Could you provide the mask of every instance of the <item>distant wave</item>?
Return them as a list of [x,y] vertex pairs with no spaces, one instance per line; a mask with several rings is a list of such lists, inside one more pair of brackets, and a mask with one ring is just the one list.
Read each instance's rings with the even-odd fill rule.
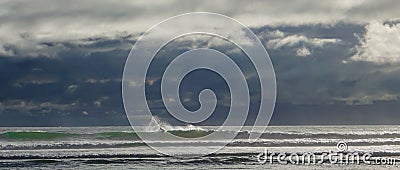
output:
[[[134,141],[77,141],[79,142],[71,141],[65,141],[53,143],[10,143],[6,145],[0,145],[0,150],[26,150],[49,149],[90,149],[113,148],[126,148],[147,146],[147,144],[141,141],[138,140]],[[317,147],[322,146],[335,146],[338,142],[334,140],[319,141],[317,140],[275,140],[263,141],[251,142],[251,143],[246,140],[234,140],[226,146],[231,147],[294,147],[313,146]],[[220,141],[201,141],[189,142],[167,141],[156,141],[151,143],[154,145],[172,147],[197,146],[201,147],[203,146],[207,147],[214,146],[218,145]],[[352,141],[346,142],[352,146],[372,146],[395,145],[400,145],[400,141],[382,140],[384,141]]]
[[[105,132],[88,134],[84,133],[49,132],[35,131],[32,132],[28,131],[17,131],[15,132],[8,132],[0,133],[0,140],[14,141],[17,140],[28,141],[33,140],[44,140],[67,139],[69,138],[74,139],[98,139],[121,140],[140,140],[136,132]],[[331,133],[301,133],[279,132],[267,132],[261,134],[261,139],[302,139],[306,138],[325,139],[357,139],[380,138],[400,138],[400,133],[382,133],[360,134],[353,134]],[[194,130],[190,129],[188,130],[168,130],[167,132],[177,136],[188,138],[196,138],[204,136],[216,131],[210,130]],[[244,131],[237,134],[236,139],[248,139],[249,135],[248,131]],[[147,133],[154,133],[155,135],[158,133],[167,133],[165,132],[155,131],[157,132],[144,132]],[[228,131],[220,131],[221,135],[224,135],[224,133],[233,133]]]
[[6,132],[0,134],[0,140],[51,140],[65,138],[79,138],[83,139],[87,138],[98,139],[139,139],[136,133],[132,132],[106,132],[90,134],[76,134],[72,133],[54,132]]
[[[349,134],[343,133],[299,133],[279,132],[266,132],[261,135],[262,140],[263,139],[285,139],[306,138],[315,138],[322,139],[326,138],[333,139],[355,139],[376,138],[400,138],[400,133],[377,133],[363,134],[351,133],[353,134],[347,133]],[[248,133],[246,132],[240,132],[236,138],[241,139],[249,138],[248,137]]]
[[[12,155],[6,156],[0,155],[0,160],[25,160],[28,162],[45,164],[48,163],[54,163],[66,161],[90,161],[86,163],[101,163],[99,164],[115,163],[116,161],[131,162],[138,161],[142,163],[145,162],[164,162],[167,160],[172,162],[169,163],[218,163],[216,164],[225,163],[230,163],[239,162],[244,163],[248,162],[253,163],[257,162],[256,157],[259,153],[251,152],[241,152],[239,153],[215,153],[201,157],[194,158],[188,159],[174,159],[174,161],[170,160],[171,156],[160,154],[93,154],[71,155]],[[400,156],[400,152],[372,152],[372,157],[393,157]],[[321,155],[323,152],[314,152],[313,155]],[[283,154],[289,155],[292,153],[284,153]],[[400,159],[395,159],[398,161]]]
[[103,148],[122,148],[131,147],[146,146],[146,144],[140,141],[136,142],[132,142],[118,143],[83,143],[85,142],[79,143],[63,143],[43,144],[11,144],[5,145],[0,147],[0,150],[26,150],[47,149],[82,149]]

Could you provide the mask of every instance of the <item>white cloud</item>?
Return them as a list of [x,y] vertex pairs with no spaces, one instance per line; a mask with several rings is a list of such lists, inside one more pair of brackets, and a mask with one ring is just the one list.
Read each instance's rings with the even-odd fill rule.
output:
[[99,98],[99,99],[94,101],[93,104],[97,107],[101,107],[102,105],[102,103],[103,101],[108,99],[108,97],[103,97]]
[[296,55],[298,56],[305,57],[311,54],[311,52],[305,47],[301,47],[303,48],[298,48],[296,51]]
[[345,98],[334,98],[339,101],[343,101],[348,105],[363,105],[374,104],[374,102],[379,101],[392,101],[400,99],[398,95],[389,94],[385,93],[386,94],[365,95],[367,94],[357,94],[357,95]]
[[30,76],[26,76],[14,82],[14,86],[19,87],[25,87],[23,86],[31,84],[34,85],[38,85],[49,84],[57,82],[57,80],[53,78],[41,77]]
[[110,79],[95,79],[91,78],[85,81],[88,83],[92,83],[90,84],[99,83],[107,83],[111,81]]
[[274,38],[280,38],[285,36],[285,33],[279,30],[274,30],[276,31],[269,32],[268,35],[269,37]]
[[6,47],[0,46],[0,55],[9,56],[13,56],[14,54],[14,52],[12,50],[8,49],[4,48]]
[[0,16],[1,20],[0,33],[0,55],[14,55],[12,51],[3,48],[8,45],[14,45],[28,56],[36,56],[46,54],[51,57],[55,55],[59,47],[54,47],[50,49],[38,46],[38,42],[57,42],[72,41],[94,37],[115,37],[119,32],[136,33],[142,33],[155,24],[169,17],[188,12],[207,11],[224,14],[234,18],[246,25],[251,27],[264,26],[316,24],[323,24],[330,25],[340,22],[350,22],[362,24],[368,23],[372,20],[388,20],[400,17],[400,3],[396,1],[354,0],[344,2],[340,0],[323,1],[309,0],[293,1],[289,3],[282,1],[269,1],[259,0],[250,2],[243,0],[236,0],[232,1],[222,0],[216,2],[212,0],[198,1],[173,0],[153,1],[142,0],[128,1],[104,1],[100,0],[92,1],[63,1],[40,0],[36,1],[0,1]]
[[394,24],[383,24],[379,22],[373,22],[366,26],[366,32],[359,46],[356,47],[357,51],[355,55],[351,57],[351,60],[356,61],[365,61],[377,63],[381,63],[400,62],[400,23]]
[[131,87],[137,87],[142,84],[135,81],[128,81],[128,86]]
[[68,86],[68,92],[71,92],[72,93],[76,91],[78,87],[78,85],[72,85]]
[[159,77],[154,77],[156,78],[147,78],[146,82],[145,83],[151,86],[157,81],[161,80],[160,79]]
[[267,44],[267,47],[276,49],[285,46],[294,47],[292,46],[298,45],[301,43],[305,43],[310,45],[320,47],[326,44],[332,43],[336,43],[341,41],[342,40],[331,38],[310,38],[303,35],[291,35],[283,38],[279,38],[270,40]]
[[42,102],[40,103],[29,100],[7,100],[2,103],[0,103],[0,111],[8,109],[9,110],[17,110],[22,111],[29,112],[32,110],[39,110],[37,109],[46,110],[56,109],[59,110],[66,110],[71,108],[75,105],[71,104],[61,104],[49,102]]

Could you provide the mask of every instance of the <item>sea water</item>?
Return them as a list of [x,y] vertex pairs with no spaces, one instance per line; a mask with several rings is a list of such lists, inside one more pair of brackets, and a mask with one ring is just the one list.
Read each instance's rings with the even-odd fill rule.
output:
[[[255,142],[248,142],[248,133],[253,127],[245,127],[238,134],[227,146],[213,154],[200,157],[183,159],[168,156],[148,147],[130,127],[110,126],[108,127],[0,127],[0,168],[39,169],[56,169],[60,168],[67,169],[98,169],[128,169],[132,168],[155,169],[174,169],[178,168],[193,169],[246,169],[250,168],[259,169],[269,169],[273,168],[286,169],[328,169],[399,169],[400,160],[394,165],[344,164],[332,164],[328,162],[320,164],[311,164],[307,165],[301,164],[260,163],[256,156],[266,150],[277,153],[320,153],[336,151],[338,142],[345,142],[348,147],[348,151],[367,152],[371,153],[375,156],[399,159],[400,155],[400,126],[269,126],[265,132],[258,131],[263,135]],[[143,128],[143,131],[156,135],[160,133],[172,133],[177,135],[195,137],[212,133],[232,133],[228,127],[223,130],[210,126],[203,127],[183,126],[171,126],[162,131]],[[196,154],[207,148],[212,148],[216,143],[224,141],[204,141],[200,140],[194,144],[181,143],[176,141],[165,141],[161,140],[157,141],[170,151],[183,150],[189,154]]]

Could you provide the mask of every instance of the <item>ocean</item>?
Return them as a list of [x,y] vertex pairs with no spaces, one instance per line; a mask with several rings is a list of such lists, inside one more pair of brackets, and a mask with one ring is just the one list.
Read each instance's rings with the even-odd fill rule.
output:
[[[256,142],[249,142],[247,138],[250,127],[244,127],[234,140],[225,147],[212,154],[200,157],[188,158],[176,158],[159,153],[145,144],[130,127],[112,126],[108,127],[0,127],[0,168],[33,169],[175,169],[179,168],[188,169],[316,169],[398,169],[400,162],[400,126],[271,126],[267,128]],[[322,163],[312,164],[286,162],[282,164],[275,159],[261,163],[259,155],[265,153],[266,149],[270,153],[297,154],[312,153],[316,155],[335,152],[352,153],[371,153],[373,158],[388,158],[396,162],[391,164],[388,162],[377,165],[363,162],[359,163],[333,163],[326,160]],[[168,150],[172,151],[184,149],[189,154],[195,154],[212,147],[220,141],[204,141],[200,140],[194,144],[187,144],[174,141],[160,141],[158,143]],[[177,127],[171,127],[165,131],[148,131],[149,134],[157,135],[161,133],[171,133],[181,136],[197,137],[197,135],[204,135],[218,131],[215,127],[208,126],[202,127],[181,126]],[[346,150],[337,150],[340,142],[347,144]],[[217,133],[232,133],[226,130]]]

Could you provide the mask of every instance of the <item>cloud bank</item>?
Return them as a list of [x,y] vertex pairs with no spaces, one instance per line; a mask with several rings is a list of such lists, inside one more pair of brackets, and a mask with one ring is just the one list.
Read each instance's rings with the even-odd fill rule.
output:
[[[400,43],[399,16],[400,2],[387,0],[379,1],[366,0],[342,1],[315,1],[307,0],[287,2],[273,1],[190,1],[169,0],[150,3],[144,0],[134,1],[68,1],[58,2],[45,0],[33,1],[10,1],[0,1],[0,92],[0,125],[118,125],[127,123],[122,104],[120,91],[122,73],[125,60],[133,44],[148,28],[169,17],[179,14],[196,11],[206,11],[224,14],[234,18],[251,28],[268,50],[276,71],[278,87],[277,110],[272,121],[278,124],[329,124],[330,121],[337,124],[346,123],[357,120],[361,123],[398,123],[399,117],[395,115],[399,105]],[[219,41],[200,41],[196,43],[181,40],[175,48],[182,51],[206,44],[207,47],[216,46],[231,55],[237,55],[240,51]],[[219,111],[223,112],[227,109],[229,98],[222,83],[209,84],[219,90],[221,100]],[[183,93],[184,101],[189,107],[194,108],[198,106],[196,93]],[[161,114],[165,114],[158,96],[149,96],[149,103]],[[200,83],[189,83],[185,89],[201,89],[200,82],[209,82],[206,76],[198,79]],[[158,76],[148,78],[146,84],[156,87],[160,80]],[[308,121],[303,117],[317,117]],[[246,76],[250,80],[255,76],[250,74]],[[128,85],[135,86],[137,82],[132,82]],[[161,61],[155,67],[165,64]],[[346,115],[354,116],[346,120]],[[204,73],[197,73],[201,77]]]

